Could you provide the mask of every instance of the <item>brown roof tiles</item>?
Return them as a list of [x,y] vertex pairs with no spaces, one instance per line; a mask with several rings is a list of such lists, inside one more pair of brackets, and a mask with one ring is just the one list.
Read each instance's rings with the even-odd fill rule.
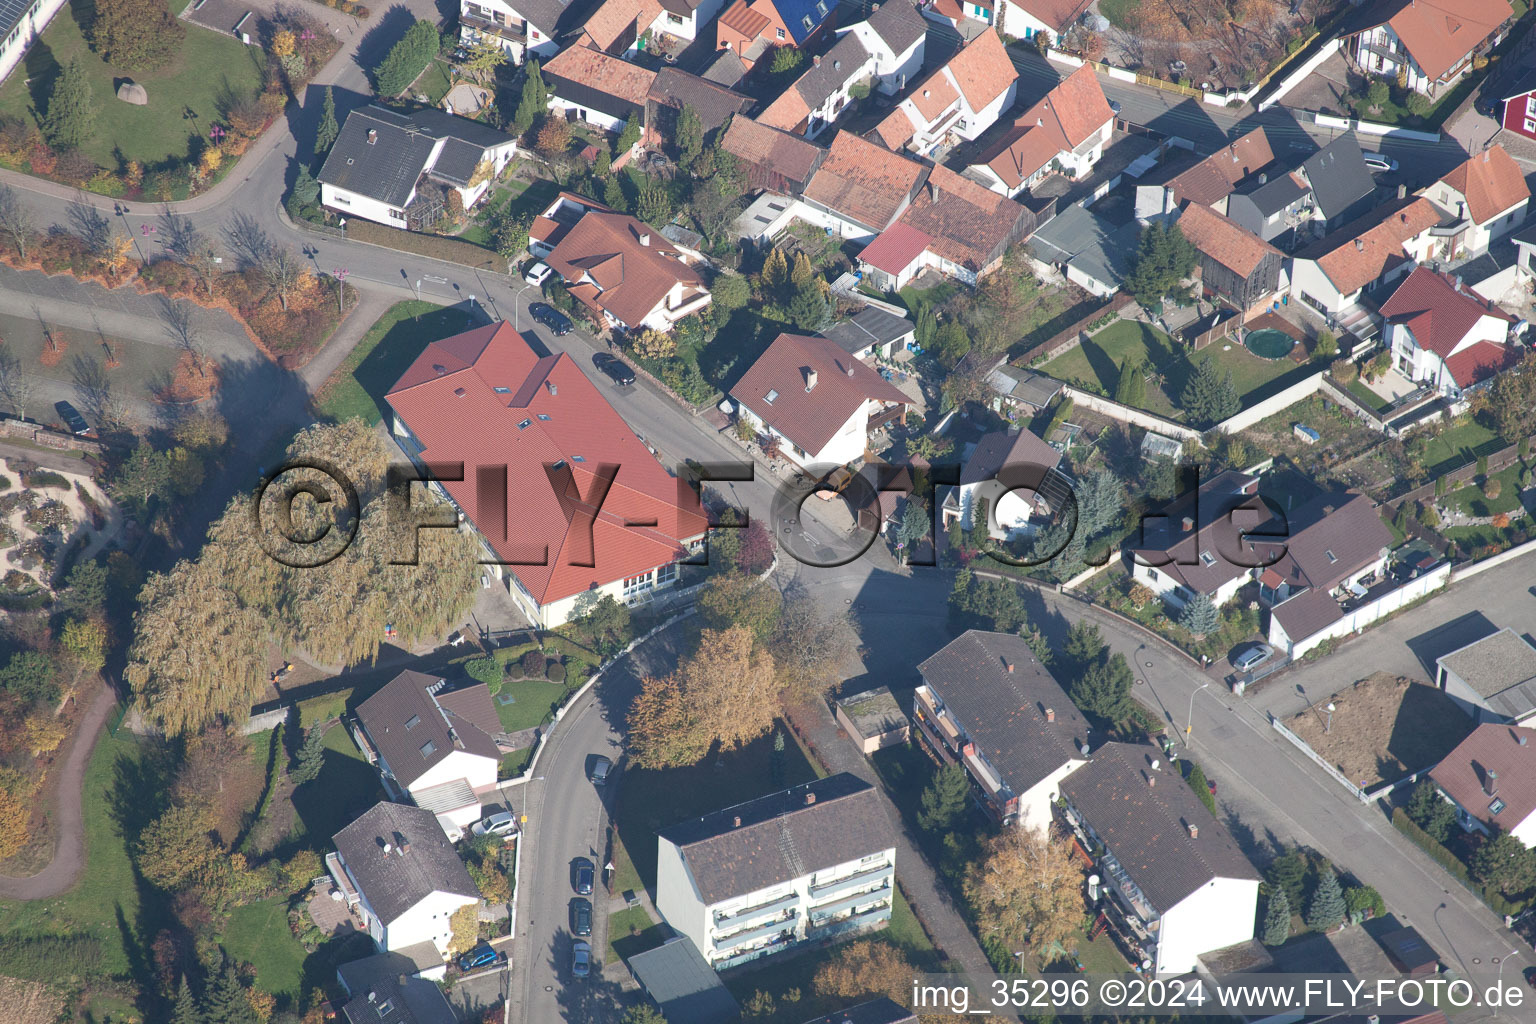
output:
[[[1480,725],[1429,773],[1437,785],[1461,807],[1486,825],[1508,831],[1514,829],[1536,810],[1536,741],[1536,730],[1503,724],[1485,723]],[[1496,813],[1493,808],[1496,801],[1501,805]]]
[[834,139],[825,159],[804,190],[805,197],[877,231],[882,230],[898,216],[927,170],[922,164],[890,152],[849,132],[840,130]]
[[973,111],[980,111],[1000,96],[1016,81],[1019,76],[998,33],[994,31],[984,31],[952,57],[946,66],[954,77],[961,93]]
[[1430,78],[1439,80],[1479,44],[1493,34],[1514,13],[1508,0],[1390,0],[1381,12],[1392,11],[1383,20],[1390,25],[1409,53]]
[[1485,224],[1524,200],[1528,200],[1531,194],[1522,171],[1502,146],[1496,145],[1481,153],[1473,156],[1445,175],[1441,181],[1465,197],[1470,215],[1478,224]]
[[1428,199],[1410,196],[1387,203],[1295,254],[1296,259],[1314,259],[1341,294],[1348,295],[1378,279],[1389,269],[1408,257],[1404,244],[1440,222],[1440,212]]
[[574,82],[578,82],[595,90],[626,101],[638,107],[643,107],[656,76],[656,72],[645,69],[594,47],[582,45],[573,45],[566,48],[549,60],[543,69],[547,73]]
[[1202,205],[1192,202],[1186,204],[1178,222],[1181,232],[1198,250],[1246,280],[1268,255],[1281,255],[1279,250],[1231,220]]

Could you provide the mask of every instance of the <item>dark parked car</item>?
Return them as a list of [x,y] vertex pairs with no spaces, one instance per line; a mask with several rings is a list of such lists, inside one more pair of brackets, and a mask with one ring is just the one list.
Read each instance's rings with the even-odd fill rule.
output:
[[483,967],[499,963],[505,963],[507,958],[505,953],[500,953],[488,945],[482,943],[459,957],[457,962],[461,971],[468,972]]
[[70,402],[61,400],[55,403],[56,412],[68,430],[77,435],[86,434],[90,429],[85,419]]
[[586,858],[576,858],[572,864],[572,881],[573,887],[577,894],[585,896],[592,894],[595,876],[595,868],[593,862]]
[[612,762],[608,757],[599,755],[594,760],[589,775],[589,779],[594,785],[601,786],[605,784],[612,770]]
[[592,925],[592,904],[586,899],[577,897],[570,902],[570,921],[572,933],[579,937],[590,936]]
[[596,353],[593,358],[598,369],[620,386],[634,384],[636,378],[632,370],[621,360],[611,355],[604,353]]
[[538,322],[550,329],[557,337],[569,333],[573,325],[570,318],[546,303],[540,302],[531,303],[529,308],[531,316]]

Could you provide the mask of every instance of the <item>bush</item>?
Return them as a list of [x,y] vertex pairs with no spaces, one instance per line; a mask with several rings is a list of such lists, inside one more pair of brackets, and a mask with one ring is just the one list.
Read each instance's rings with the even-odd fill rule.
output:
[[536,648],[528,651],[521,657],[521,666],[524,676],[530,678],[537,678],[544,674],[547,659],[543,651]]
[[492,658],[477,658],[465,663],[465,671],[473,679],[490,686],[495,685],[500,679],[502,675],[501,666]]
[[1486,497],[1491,500],[1498,499],[1502,493],[1502,483],[1497,477],[1486,480],[1483,487],[1483,491]]
[[1363,918],[1368,910],[1372,918],[1384,917],[1385,911],[1384,900],[1372,886],[1356,886],[1345,889],[1344,898],[1350,916],[1359,915]]
[[26,474],[24,478],[24,484],[28,487],[35,489],[51,488],[70,490],[70,485],[67,479],[58,473],[45,470],[38,470]]
[[563,683],[567,674],[565,665],[561,662],[557,660],[553,660],[548,663],[546,670],[546,677],[549,681]]
[[11,935],[0,938],[0,974],[24,980],[54,983],[64,976],[87,978],[104,976],[101,945],[98,939],[86,936]]

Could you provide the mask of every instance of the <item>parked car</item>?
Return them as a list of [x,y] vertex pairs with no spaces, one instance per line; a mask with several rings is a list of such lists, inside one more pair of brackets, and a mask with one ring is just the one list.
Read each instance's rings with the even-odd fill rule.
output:
[[517,831],[517,822],[515,817],[511,812],[503,811],[489,815],[471,826],[471,833],[476,836],[493,835],[505,835]]
[[531,303],[529,308],[530,314],[535,320],[548,328],[558,337],[569,333],[573,325],[570,318],[546,303],[540,302]]
[[1368,151],[1364,156],[1364,161],[1368,169],[1375,173],[1391,172],[1399,169],[1399,163],[1394,159],[1383,154]]
[[507,955],[494,949],[487,944],[481,943],[459,957],[457,963],[460,971],[467,972],[483,967],[507,962]]
[[607,353],[596,353],[593,358],[594,363],[598,369],[620,386],[632,385],[636,379],[632,370],[621,360]]
[[536,261],[527,268],[523,276],[526,283],[535,286],[542,286],[547,279],[553,274],[553,269],[546,263],[541,260]]
[[77,435],[87,434],[90,429],[85,419],[71,403],[64,399],[55,403],[56,410],[61,420],[70,432]]
[[591,860],[581,857],[574,860],[572,864],[572,882],[573,888],[578,895],[588,896],[592,894],[595,876],[595,866]]
[[612,762],[608,757],[599,755],[594,760],[589,775],[589,779],[595,786],[601,786],[605,784],[612,769]]
[[588,976],[590,969],[591,946],[587,941],[578,940],[573,945],[572,961],[571,970],[574,977],[583,978]]
[[570,925],[573,934],[580,937],[590,936],[592,925],[592,904],[586,899],[578,897],[571,900],[570,905]]
[[1255,643],[1233,658],[1231,662],[1235,669],[1242,672],[1249,672],[1266,662],[1274,654],[1274,649],[1267,644]]

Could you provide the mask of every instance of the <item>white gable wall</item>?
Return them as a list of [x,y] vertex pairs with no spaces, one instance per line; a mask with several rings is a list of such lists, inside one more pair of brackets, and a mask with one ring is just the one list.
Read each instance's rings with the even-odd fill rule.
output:
[[1180,975],[1195,970],[1197,957],[1203,953],[1227,947],[1253,938],[1259,881],[1217,877],[1162,914],[1157,949],[1156,973]]

